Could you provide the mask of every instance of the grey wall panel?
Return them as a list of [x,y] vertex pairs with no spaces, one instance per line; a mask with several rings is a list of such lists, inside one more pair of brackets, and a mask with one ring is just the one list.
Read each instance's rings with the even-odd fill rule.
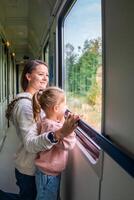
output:
[[134,179],[130,176],[122,169],[121,169],[119,165],[108,156],[105,153],[104,160],[104,172],[102,180],[101,195],[101,200],[133,200],[134,198]]
[[109,1],[105,1],[105,56],[105,68],[106,72],[105,76],[106,82],[105,88],[106,86],[105,100],[106,98],[105,111],[105,133],[109,135],[116,142],[125,149],[131,153],[134,153],[134,94],[133,90],[134,76],[134,39],[133,41],[134,33],[134,28],[133,24],[134,14],[133,9],[134,11],[134,1],[121,0],[117,1],[107,0]]

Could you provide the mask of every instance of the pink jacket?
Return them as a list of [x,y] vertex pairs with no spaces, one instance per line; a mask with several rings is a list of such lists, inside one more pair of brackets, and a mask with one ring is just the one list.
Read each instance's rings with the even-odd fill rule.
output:
[[[67,163],[68,157],[68,150],[73,148],[76,142],[76,135],[73,131],[73,133],[66,137],[55,145],[49,150],[46,150],[39,153],[38,156],[35,161],[36,166],[42,171],[46,174],[51,175],[57,175],[62,172],[65,168]],[[47,132],[50,131],[54,132],[55,131],[62,127],[62,124],[59,122],[54,121],[46,118],[45,117],[42,121],[41,126],[41,133]]]

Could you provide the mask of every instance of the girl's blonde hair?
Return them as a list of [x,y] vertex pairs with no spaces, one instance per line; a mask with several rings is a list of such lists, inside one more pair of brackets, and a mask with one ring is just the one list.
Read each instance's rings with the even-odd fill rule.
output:
[[65,96],[64,92],[61,88],[55,87],[48,87],[44,90],[41,90],[37,92],[33,95],[33,114],[35,121],[38,121],[40,119],[40,115],[41,109],[45,111],[49,108],[57,104],[59,104],[63,102],[64,102],[65,98]]

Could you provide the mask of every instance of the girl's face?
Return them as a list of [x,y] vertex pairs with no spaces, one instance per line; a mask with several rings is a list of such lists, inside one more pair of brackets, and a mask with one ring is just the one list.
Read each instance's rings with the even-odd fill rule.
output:
[[41,64],[37,66],[31,73],[27,73],[26,76],[29,83],[28,86],[28,88],[34,91],[37,91],[41,89],[45,89],[48,83],[49,78],[48,69],[45,65]]

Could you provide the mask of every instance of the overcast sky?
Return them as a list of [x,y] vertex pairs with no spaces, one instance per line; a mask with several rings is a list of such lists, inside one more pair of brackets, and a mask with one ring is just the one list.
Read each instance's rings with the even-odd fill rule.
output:
[[70,43],[74,46],[76,51],[77,51],[77,47],[79,46],[83,47],[83,44],[86,39],[90,40],[91,39],[97,38],[99,35],[101,38],[101,0],[77,0],[77,1],[72,9],[67,16],[65,22],[64,27],[65,31],[64,36],[65,34],[65,39],[66,43]]

